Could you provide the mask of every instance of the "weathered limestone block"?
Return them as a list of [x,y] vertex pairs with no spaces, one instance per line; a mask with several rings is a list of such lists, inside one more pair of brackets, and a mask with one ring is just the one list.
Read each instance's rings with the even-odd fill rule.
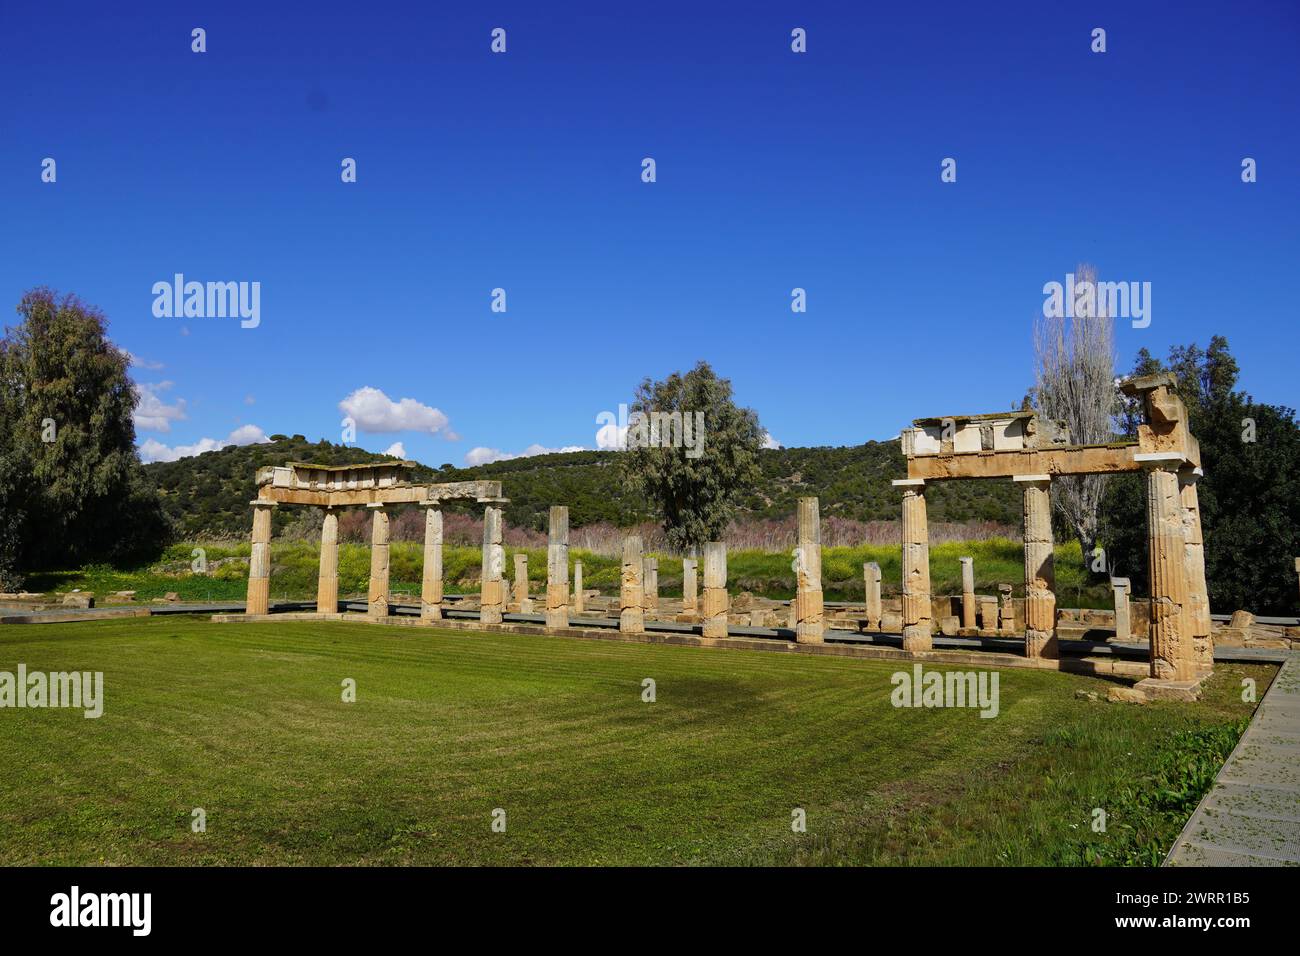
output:
[[1184,525],[1186,577],[1188,586],[1187,622],[1190,628],[1192,655],[1198,672],[1205,674],[1213,671],[1213,637],[1205,567],[1204,544],[1201,526],[1197,485],[1197,470],[1185,468],[1179,471],[1178,478]]
[[881,592],[881,571],[878,562],[868,562],[863,565],[864,574],[866,630],[878,632],[881,628],[882,613]]
[[980,596],[978,600],[979,605],[980,627],[986,631],[996,631],[998,627],[999,608],[997,598],[992,596]]
[[638,534],[625,537],[622,560],[620,600],[620,631],[627,633],[642,633],[644,629],[644,611],[642,539]]
[[655,557],[643,557],[643,588],[644,610],[648,613],[657,612],[659,605],[658,582],[658,562]]
[[1023,484],[1024,554],[1026,601],[1026,656],[1032,658],[1043,657],[1053,659],[1060,657],[1056,635],[1055,608],[1054,542],[1051,524],[1050,477],[1045,476],[1018,476],[1015,480]]
[[443,618],[442,607],[444,594],[443,549],[443,515],[440,507],[425,507],[425,530],[422,575],[421,602],[421,618],[426,621],[439,620]]
[[729,605],[726,583],[727,574],[726,565],[726,545],[721,542],[709,542],[704,545],[703,593],[701,598],[702,624],[703,637],[718,638],[727,636],[727,616]]
[[902,619],[903,649],[910,651],[927,651],[932,649],[932,604],[929,565],[928,530],[923,480],[915,479],[894,480],[893,485],[903,488],[902,513]]
[[65,595],[60,602],[62,606],[72,607],[82,609],[92,609],[95,605],[94,593],[90,592],[71,592]]
[[1011,632],[1016,630],[1014,601],[1012,597],[1013,586],[1005,584],[999,584],[999,622],[1001,630]]
[[480,623],[502,624],[505,603],[504,575],[505,571],[505,553],[503,543],[503,528],[502,509],[487,505],[484,512],[484,532],[482,556],[480,611]]
[[949,615],[941,618],[939,622],[941,635],[949,637],[956,637],[961,626],[960,619],[954,615]]
[[533,603],[529,595],[528,566],[528,557],[526,553],[519,552],[514,555],[514,602],[518,608],[518,613],[533,613]]
[[884,610],[882,614],[880,629],[882,633],[894,634],[901,633],[903,625],[901,612],[893,610]]
[[959,562],[961,567],[962,591],[961,627],[969,629],[977,628],[976,617],[976,600],[973,565],[973,557],[960,557]]
[[267,614],[269,610],[269,594],[271,515],[275,502],[259,499],[251,502],[254,508],[249,569],[249,579],[246,602],[246,614]]
[[682,563],[683,569],[683,612],[694,612],[698,609],[697,588],[697,573],[698,561],[693,558],[684,558]]
[[1197,675],[1187,611],[1188,593],[1185,534],[1181,498],[1177,474],[1169,465],[1157,465],[1148,469],[1147,484],[1148,550],[1151,585],[1151,677],[1158,680],[1189,681]]
[[824,608],[821,575],[822,564],[819,507],[817,497],[802,497],[797,502],[798,543],[794,563],[796,578],[796,642],[801,643],[819,644],[824,642]]
[[337,509],[327,507],[323,509],[316,604],[316,608],[319,613],[338,613],[338,518]]
[[367,506],[372,513],[371,562],[368,597],[368,612],[371,617],[385,618],[389,615],[390,525],[390,516],[386,508],[380,503]]
[[[547,584],[545,622],[548,629],[560,629],[568,626],[569,608],[569,582],[568,571],[569,549],[568,537],[569,523],[568,507],[564,506],[552,506],[549,511],[547,565]],[[575,568],[575,578],[580,573]],[[579,596],[581,586],[578,582]]]
[[583,579],[582,564],[580,560],[574,560],[574,582],[573,609],[574,613],[583,613],[585,609],[585,593],[583,589]]
[[1117,642],[1129,642],[1132,638],[1130,600],[1131,586],[1130,579],[1112,577],[1111,582],[1114,598],[1114,618]]

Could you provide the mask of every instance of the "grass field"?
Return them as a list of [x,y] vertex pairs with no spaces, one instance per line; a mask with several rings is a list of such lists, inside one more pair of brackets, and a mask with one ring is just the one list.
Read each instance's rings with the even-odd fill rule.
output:
[[[95,592],[100,598],[119,590],[137,590],[137,600],[148,600],[175,591],[183,601],[242,601],[246,594],[248,542],[187,542],[171,546],[158,563],[143,568],[121,569],[101,565],[32,575],[26,585],[31,591],[80,590]],[[1023,543],[1006,539],[938,543],[931,546],[931,577],[936,594],[960,594],[960,556],[974,557],[977,592],[996,595],[999,583],[1010,583],[1021,589],[1023,581]],[[823,547],[823,584],[827,600],[863,600],[862,563],[873,560],[881,564],[883,593],[894,596],[902,588],[899,546]],[[789,553],[739,549],[728,554],[729,584],[733,592],[745,591],[785,600],[793,596],[795,581]],[[308,600],[315,598],[319,560],[318,546],[309,542],[275,541],[272,548],[271,592],[274,599]],[[1067,607],[1112,607],[1114,601],[1108,584],[1088,585],[1082,566],[1078,541],[1059,545],[1056,552],[1058,602]],[[390,588],[395,592],[418,596],[422,571],[422,543],[394,542],[391,546]],[[479,548],[445,547],[444,574],[450,593],[477,591],[481,558]],[[341,595],[366,594],[371,554],[367,544],[340,544],[339,577]],[[583,562],[584,586],[615,594],[619,588],[620,558],[574,550],[570,557]],[[680,557],[660,556],[661,594],[681,595],[682,569]],[[545,549],[522,549],[529,557],[529,578],[538,591],[545,587],[546,559]],[[208,574],[195,574],[190,570],[195,549],[200,547],[211,566]],[[507,549],[506,567],[512,570],[514,549]]]
[[[1263,694],[1274,668],[1220,666],[1202,703],[1135,706],[1077,699],[1076,689],[1106,692],[1103,680],[1029,670],[1000,671],[1000,714],[986,720],[974,709],[906,709],[890,705],[892,663],[574,639],[328,623],[218,624],[197,617],[0,627],[0,671],[104,671],[104,714],[96,720],[70,710],[0,709],[0,864],[781,864],[794,863],[951,864],[1147,862],[1168,846],[1212,773],[1253,707],[1240,701],[1241,677],[1254,676]],[[1107,833],[1090,832],[1094,806],[1109,813]],[[806,810],[807,833],[791,832],[793,809]],[[206,811],[207,832],[191,832],[193,809]],[[642,702],[642,680],[656,680],[656,702]],[[506,810],[506,832],[491,829],[495,808]],[[356,681],[356,702],[343,702],[342,681]],[[1189,786],[1188,759],[1201,762]]]

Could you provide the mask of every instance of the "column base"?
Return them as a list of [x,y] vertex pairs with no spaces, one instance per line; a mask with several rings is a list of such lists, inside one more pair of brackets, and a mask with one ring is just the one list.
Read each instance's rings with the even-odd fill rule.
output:
[[1028,630],[1025,637],[1025,657],[1033,658],[1059,659],[1059,643],[1056,635],[1051,632]]
[[934,648],[928,622],[922,625],[908,625],[903,628],[903,650],[911,652],[929,651]]
[[1190,680],[1165,680],[1154,678],[1147,678],[1140,681],[1133,688],[1150,700],[1169,700],[1193,702],[1201,697],[1201,687],[1206,674]]
[[569,614],[567,606],[559,608],[547,608],[545,615],[545,627],[552,630],[567,628],[569,625]]
[[620,614],[619,631],[625,633],[644,633],[644,612],[641,607],[635,608],[623,608]]

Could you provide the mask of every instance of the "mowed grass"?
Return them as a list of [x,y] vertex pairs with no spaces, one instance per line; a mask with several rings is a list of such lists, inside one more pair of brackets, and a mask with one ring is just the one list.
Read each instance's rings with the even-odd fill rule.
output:
[[[1079,687],[1106,693],[1101,680],[1035,671],[1000,671],[1000,713],[986,720],[974,709],[908,709],[891,706],[893,663],[535,636],[329,623],[217,624],[197,617],[0,627],[0,671],[103,670],[105,704],[98,720],[70,710],[0,709],[0,864],[524,864],[1051,863],[1088,828],[1100,800],[1140,784],[1155,755],[1180,731],[1231,724],[1252,711],[1239,697],[1243,675],[1266,688],[1273,668],[1222,666],[1199,704],[1120,705],[1076,699]],[[207,832],[191,832],[193,809],[206,811]],[[806,811],[807,833],[790,828],[794,808]],[[656,681],[656,702],[642,702],[644,678]],[[357,701],[344,703],[341,684],[355,679]],[[1111,818],[1115,838],[1140,821]],[[491,829],[496,808],[506,812],[506,832]]]

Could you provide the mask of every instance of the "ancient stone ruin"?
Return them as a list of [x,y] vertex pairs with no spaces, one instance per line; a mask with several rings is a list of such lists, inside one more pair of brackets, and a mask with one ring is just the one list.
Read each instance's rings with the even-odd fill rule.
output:
[[[739,628],[789,629],[794,641],[786,647],[810,652],[935,658],[935,636],[1020,636],[1025,664],[1062,667],[1049,491],[1058,476],[1139,471],[1146,473],[1151,596],[1144,619],[1131,614],[1129,580],[1113,577],[1115,640],[1127,642],[1140,622],[1150,637],[1149,665],[1138,689],[1148,696],[1195,696],[1200,681],[1213,668],[1213,644],[1196,489],[1201,457],[1171,375],[1161,374],[1125,382],[1124,393],[1140,399],[1146,416],[1136,439],[1098,445],[1073,445],[1065,429],[1029,411],[919,419],[901,435],[908,476],[893,483],[902,491],[901,602],[885,607],[880,567],[874,562],[863,565],[863,604],[857,609],[823,601],[819,503],[815,496],[798,499],[798,545],[792,558],[796,595],[787,606],[743,593],[733,598],[727,590],[727,545],[708,541],[701,556],[682,559],[681,601],[659,596],[659,559],[645,554],[639,535],[625,538],[617,596],[583,590],[581,562],[575,562],[570,583],[567,507],[550,508],[546,584],[540,623],[529,587],[527,555],[515,555],[512,588],[507,586],[500,482],[484,481],[421,484],[410,481],[411,462],[332,466],[293,463],[258,470],[245,620],[269,614],[271,508],[304,505],[324,509],[316,616],[341,618],[338,590],[338,510],[364,507],[371,512],[371,566],[366,616],[392,624],[389,587],[389,510],[398,505],[417,505],[426,512],[419,622],[454,626],[535,628],[576,634],[600,621],[630,639],[668,639],[709,643],[743,641]],[[1016,602],[1010,585],[999,585],[1000,597],[976,595],[973,559],[961,557],[961,594],[951,605],[931,593],[925,487],[938,480],[1009,478],[1023,489],[1024,599]],[[480,592],[473,622],[448,622],[444,613],[441,506],[452,499],[472,500],[485,505]],[[845,624],[849,634],[881,635],[879,646],[845,646]],[[884,642],[887,634],[902,634],[901,652]],[[473,607],[466,595],[457,607]]]

